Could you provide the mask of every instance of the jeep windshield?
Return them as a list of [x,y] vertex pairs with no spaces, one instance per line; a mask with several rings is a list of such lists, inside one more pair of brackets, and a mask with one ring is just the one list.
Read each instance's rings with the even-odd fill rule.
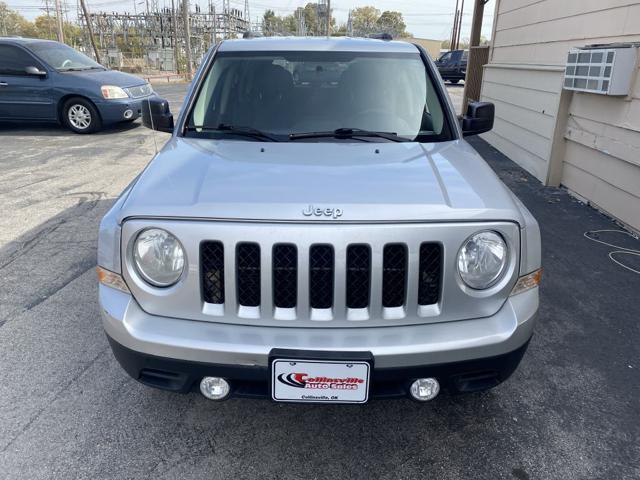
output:
[[308,51],[284,52],[235,52],[218,52],[198,91],[194,106],[187,118],[185,136],[192,137],[256,141],[363,142],[414,141],[427,142],[451,140],[452,136],[442,99],[418,53]]

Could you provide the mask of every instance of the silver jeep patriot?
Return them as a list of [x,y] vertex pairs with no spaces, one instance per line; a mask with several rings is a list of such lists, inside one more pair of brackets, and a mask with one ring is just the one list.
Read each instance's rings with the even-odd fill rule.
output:
[[375,398],[407,397],[426,402],[440,393],[474,392],[491,388],[508,378],[519,364],[532,334],[538,306],[541,254],[539,225],[525,207],[505,186],[463,137],[488,131],[493,126],[493,104],[472,102],[464,116],[458,119],[434,64],[419,46],[395,41],[325,38],[252,38],[221,42],[207,54],[195,76],[175,125],[166,100],[152,97],[143,104],[143,124],[172,134],[170,140],[123,193],[100,223],[98,258],[99,298],[105,330],[116,358],[129,375],[146,385],[179,392],[198,390],[212,401],[233,397],[266,397],[278,402],[363,403]]

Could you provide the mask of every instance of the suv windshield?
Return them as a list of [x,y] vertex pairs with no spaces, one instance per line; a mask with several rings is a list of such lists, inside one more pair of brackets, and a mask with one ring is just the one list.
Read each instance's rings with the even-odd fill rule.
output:
[[66,45],[52,42],[44,42],[40,43],[34,43],[29,46],[32,51],[53,68],[59,71],[99,69],[103,69],[103,67],[85,55]]
[[[392,141],[391,133],[406,141],[432,142],[452,139],[442,102],[418,53],[340,52],[308,52],[219,52],[203,83],[187,122],[187,135],[213,138],[260,139],[258,132],[280,141],[303,139],[317,141],[342,141],[356,138],[360,141]],[[320,135],[301,135],[299,134],[324,133]],[[340,135],[331,135],[338,130]]]

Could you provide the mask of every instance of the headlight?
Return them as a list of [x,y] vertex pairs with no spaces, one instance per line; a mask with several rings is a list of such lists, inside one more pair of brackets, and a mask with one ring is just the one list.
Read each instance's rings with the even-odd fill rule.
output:
[[465,284],[474,289],[486,289],[492,286],[499,280],[507,265],[508,255],[507,245],[501,235],[493,231],[483,231],[475,234],[468,238],[458,252],[457,265],[458,271]]
[[185,262],[184,250],[177,238],[165,230],[157,228],[150,228],[140,232],[135,241],[133,251],[134,262],[136,269],[143,279],[155,287],[167,287],[176,283],[182,274]]
[[117,86],[105,85],[101,87],[102,96],[106,99],[118,99],[129,98],[128,94],[121,88]]

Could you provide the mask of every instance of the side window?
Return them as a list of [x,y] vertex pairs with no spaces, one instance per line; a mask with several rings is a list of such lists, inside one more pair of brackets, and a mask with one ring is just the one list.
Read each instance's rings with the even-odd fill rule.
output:
[[440,57],[439,61],[443,63],[447,63],[451,60],[452,56],[452,52],[447,52]]
[[459,50],[452,52],[453,55],[452,60],[454,62],[459,62],[462,56],[462,52]]
[[4,75],[21,76],[26,75],[25,69],[29,66],[35,66],[41,69],[43,68],[39,63],[35,61],[33,57],[23,50],[17,47],[9,45],[0,45],[0,75]]
[[463,62],[468,60],[468,53],[470,53],[466,50],[465,50],[462,55],[462,60]]

